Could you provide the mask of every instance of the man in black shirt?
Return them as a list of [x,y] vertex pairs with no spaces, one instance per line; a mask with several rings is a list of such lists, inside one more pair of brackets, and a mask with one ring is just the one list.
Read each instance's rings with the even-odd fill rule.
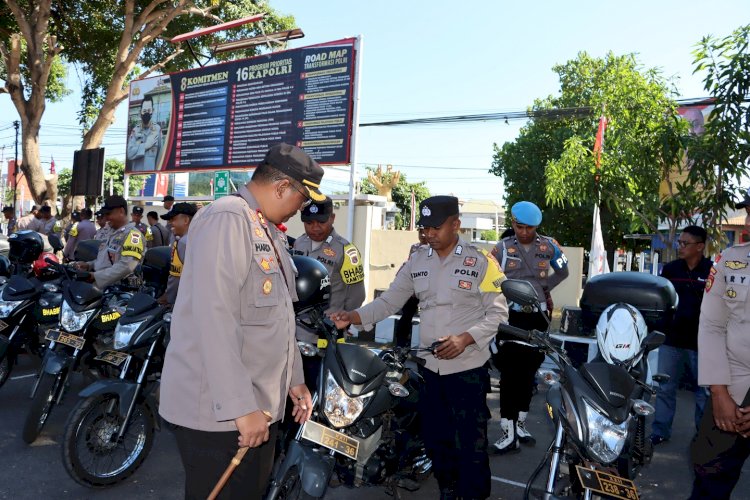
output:
[[670,439],[676,403],[676,392],[686,369],[688,382],[695,388],[695,423],[697,428],[702,416],[707,397],[705,388],[697,385],[697,338],[700,312],[705,284],[713,263],[703,255],[707,234],[705,230],[697,226],[689,226],[684,228],[677,241],[679,258],[665,265],[660,275],[672,281],[679,298],[678,307],[671,325],[666,333],[666,341],[659,349],[658,372],[670,375],[670,380],[659,385],[657,396],[655,417],[652,427],[651,441],[656,445]]

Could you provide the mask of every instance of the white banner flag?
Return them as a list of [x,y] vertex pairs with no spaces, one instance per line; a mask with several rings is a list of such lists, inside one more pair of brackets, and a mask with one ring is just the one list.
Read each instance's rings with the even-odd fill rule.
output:
[[610,272],[603,240],[601,225],[599,206],[595,206],[593,218],[593,225],[589,263],[589,268],[588,277],[589,279],[600,274],[604,274]]

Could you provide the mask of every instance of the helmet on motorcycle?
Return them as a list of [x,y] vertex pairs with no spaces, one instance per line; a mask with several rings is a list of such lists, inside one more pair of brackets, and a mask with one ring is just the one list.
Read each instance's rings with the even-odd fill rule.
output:
[[324,309],[328,307],[329,303],[331,287],[330,286],[330,278],[324,265],[315,259],[304,256],[293,256],[293,261],[297,270],[296,285],[296,289],[298,301],[294,303],[294,307],[295,313],[302,313],[318,305],[322,306]]
[[6,277],[10,277],[11,264],[9,260],[6,256],[2,255],[0,255],[0,276]]
[[44,242],[41,235],[35,231],[27,230],[23,230],[10,235],[8,239],[10,248],[8,256],[11,262],[26,264],[30,264],[36,260],[44,249]]
[[41,279],[54,276],[55,272],[46,261],[47,258],[59,264],[59,261],[55,254],[50,252],[42,252],[37,259],[33,262],[32,267],[34,274],[37,278]]
[[602,313],[597,324],[596,331],[597,343],[600,354],[607,363],[624,365],[629,368],[638,363],[642,357],[641,344],[649,331],[643,317],[635,307],[625,303],[617,303],[607,307]]

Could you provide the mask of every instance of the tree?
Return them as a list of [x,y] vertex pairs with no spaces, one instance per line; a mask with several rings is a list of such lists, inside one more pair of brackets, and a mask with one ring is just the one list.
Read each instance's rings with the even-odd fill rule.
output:
[[[641,231],[658,233],[658,219],[669,218],[676,224],[686,215],[681,208],[661,203],[658,187],[665,173],[671,171],[681,162],[687,126],[677,115],[674,90],[657,70],[641,68],[633,55],[617,56],[611,53],[603,58],[593,58],[584,52],[575,59],[553,68],[561,82],[560,95],[536,101],[533,110],[550,112],[560,119],[552,121],[537,117],[524,129],[516,145],[496,149],[494,172],[513,179],[512,193],[523,198],[524,185],[533,184],[532,195],[539,198],[542,189],[548,211],[550,206],[560,209],[553,212],[562,222],[561,232],[568,235],[569,241],[587,247],[590,241],[593,206],[601,200],[603,233],[610,247],[621,246],[623,233]],[[608,121],[600,167],[597,171],[592,151],[599,117],[603,112]],[[571,235],[571,230],[578,232],[579,236]],[[550,220],[549,214],[545,213],[545,221]]]
[[[430,193],[424,182],[412,183],[408,183],[405,174],[401,173],[397,185],[393,188],[392,195],[393,201],[401,211],[396,214],[395,229],[408,229],[409,223],[411,216],[411,192],[414,191],[415,195],[415,201],[417,208],[422,200],[430,197]],[[377,188],[365,177],[361,183],[361,194],[378,194]],[[386,176],[396,175],[396,171],[382,174]],[[375,168],[371,167],[366,167],[368,172],[375,172]],[[416,220],[419,220],[417,215]]]
[[3,58],[0,73],[5,82],[0,91],[9,95],[20,117],[22,160],[20,168],[27,178],[31,196],[38,203],[51,199],[53,208],[57,197],[56,177],[46,178],[40,162],[38,137],[41,119],[44,113],[47,99],[55,103],[69,93],[64,85],[65,69],[58,56],[63,48],[59,43],[56,36],[49,34],[52,0],[5,0],[9,10],[0,10],[0,54]]
[[498,233],[494,229],[492,230],[485,230],[480,233],[480,236],[481,240],[488,241],[497,241],[498,239]]
[[[46,183],[39,161],[38,133],[40,120],[44,112],[44,96],[59,90],[54,64],[61,52],[68,62],[78,66],[85,77],[80,121],[84,129],[82,150],[100,147],[105,131],[113,123],[115,108],[128,97],[128,84],[134,77],[144,77],[159,71],[170,71],[192,67],[195,63],[185,50],[174,47],[168,40],[175,35],[220,22],[262,12],[267,14],[262,22],[201,38],[191,43],[198,54],[222,40],[258,35],[265,32],[291,28],[294,22],[293,18],[276,15],[269,7],[267,0],[175,0],[170,2],[155,0],[7,0],[10,11],[0,11],[0,48],[6,75],[5,91],[10,94],[21,118],[23,159],[21,168],[27,176],[35,201],[54,200],[55,178]],[[222,55],[219,59],[254,55],[258,48]],[[27,46],[25,67],[21,65],[24,42]]]
[[721,225],[727,214],[727,206],[734,206],[735,195],[741,183],[750,173],[750,105],[747,100],[750,92],[750,24],[739,28],[725,38],[704,37],[699,43],[694,53],[695,72],[705,72],[704,88],[711,96],[715,105],[701,135],[691,136],[689,144],[690,169],[684,189],[694,192],[698,197],[697,209],[701,213],[703,225],[709,233],[712,243],[709,247],[713,253],[721,249],[725,241]]

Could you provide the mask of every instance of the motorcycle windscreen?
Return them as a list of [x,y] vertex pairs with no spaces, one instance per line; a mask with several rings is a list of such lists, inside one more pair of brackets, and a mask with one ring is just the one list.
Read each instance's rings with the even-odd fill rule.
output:
[[[376,389],[381,385],[387,370],[387,365],[374,353],[368,349],[354,344],[336,344],[334,350],[335,356],[326,356],[325,363],[326,369],[330,371],[344,391],[351,396],[358,396]],[[329,345],[328,350],[333,348]]]
[[635,385],[635,380],[624,368],[603,362],[584,363],[580,370],[584,378],[608,404],[615,408],[619,409],[624,407],[628,404],[630,396]]

